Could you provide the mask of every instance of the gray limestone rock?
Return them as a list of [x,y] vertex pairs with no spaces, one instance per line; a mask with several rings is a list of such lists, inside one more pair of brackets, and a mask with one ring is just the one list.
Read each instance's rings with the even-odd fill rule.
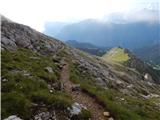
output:
[[45,70],[49,73],[53,73],[53,71],[52,67],[45,67]]
[[23,120],[15,115],[12,115],[10,116],[9,117],[4,119],[5,120]]

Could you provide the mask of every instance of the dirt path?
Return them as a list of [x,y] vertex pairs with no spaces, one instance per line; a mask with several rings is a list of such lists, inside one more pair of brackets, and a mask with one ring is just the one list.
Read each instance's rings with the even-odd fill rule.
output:
[[72,91],[72,86],[74,85],[69,79],[69,72],[68,65],[65,65],[62,70],[61,75],[61,79],[64,85],[64,89],[71,94],[72,98],[73,98],[74,102],[76,102],[83,105],[87,107],[87,108],[91,113],[92,117],[91,120],[108,120],[108,117],[107,119],[104,115],[103,117],[103,112],[105,112],[104,108],[100,105],[92,98],[86,94],[80,91]]

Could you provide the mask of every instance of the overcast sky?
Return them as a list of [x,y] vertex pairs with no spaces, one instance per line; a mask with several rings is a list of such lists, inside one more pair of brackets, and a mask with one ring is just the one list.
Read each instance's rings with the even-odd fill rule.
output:
[[5,0],[1,1],[0,6],[0,10],[1,14],[16,22],[28,25],[33,28],[39,31],[43,31],[45,22],[50,21],[72,22],[73,22],[89,18],[93,18],[100,19],[109,14],[117,12],[122,13],[128,13],[132,12],[137,11],[144,8],[151,9],[155,9],[159,10],[160,4],[159,0]]

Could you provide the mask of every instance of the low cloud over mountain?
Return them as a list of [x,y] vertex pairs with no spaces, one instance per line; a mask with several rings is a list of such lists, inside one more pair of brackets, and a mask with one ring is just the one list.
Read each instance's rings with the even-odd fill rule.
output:
[[[160,42],[159,29],[160,29],[159,18],[159,14],[157,10],[146,9],[142,9],[142,10],[132,13],[125,14],[119,13],[110,14],[109,16],[105,16],[102,20],[89,19],[81,21],[77,23],[68,24],[58,28],[53,26],[52,28],[45,27],[45,29],[44,33],[48,35],[52,36],[65,41],[68,40],[74,40],[72,39],[82,42],[88,42],[96,45],[101,46],[111,47],[120,46],[132,49],[136,49],[139,48],[156,44]],[[50,30],[51,31],[53,32],[56,28],[58,31],[53,33],[55,34],[51,34]]]

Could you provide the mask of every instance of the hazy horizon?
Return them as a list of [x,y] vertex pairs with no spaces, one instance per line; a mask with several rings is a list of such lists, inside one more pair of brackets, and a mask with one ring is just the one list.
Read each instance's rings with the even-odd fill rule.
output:
[[[27,25],[41,32],[45,31],[44,30],[45,23],[50,22],[64,22],[71,23],[76,22],[87,19],[93,19],[111,21],[117,20],[134,21],[155,21],[159,20],[159,10],[160,2],[157,0],[151,0],[153,1],[145,0],[123,0],[119,1],[113,0],[112,1],[106,0],[93,0],[95,1],[87,0],[67,0],[69,1],[61,0],[42,0],[40,1],[36,0],[32,1],[30,0],[26,1],[22,0],[16,0],[12,1],[6,0],[2,2],[0,8],[1,14],[14,21],[23,24]],[[143,12],[143,10],[149,10],[154,11],[154,15],[150,12]],[[138,16],[135,14],[140,11],[142,15]],[[135,16],[134,18],[130,16]]]

